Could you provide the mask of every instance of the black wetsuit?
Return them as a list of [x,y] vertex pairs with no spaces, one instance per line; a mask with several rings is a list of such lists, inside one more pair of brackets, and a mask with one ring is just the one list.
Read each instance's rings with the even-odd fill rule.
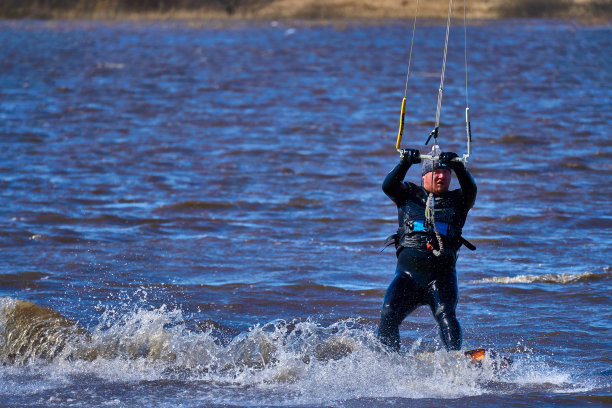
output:
[[455,310],[458,298],[457,277],[455,267],[457,252],[463,241],[461,233],[468,212],[475,202],[477,189],[474,180],[461,162],[450,163],[457,176],[461,189],[449,191],[439,196],[435,196],[436,222],[439,231],[445,232],[441,236],[444,248],[441,255],[437,257],[427,247],[428,243],[439,249],[433,230],[427,223],[424,216],[428,192],[423,188],[412,183],[402,182],[411,164],[409,160],[403,159],[387,176],[383,183],[383,190],[398,206],[399,229],[395,240],[398,259],[395,276],[385,294],[377,336],[382,343],[395,350],[400,349],[399,327],[402,321],[420,305],[429,305],[439,326],[442,340],[446,349],[460,349],[462,340],[460,325],[455,315]]

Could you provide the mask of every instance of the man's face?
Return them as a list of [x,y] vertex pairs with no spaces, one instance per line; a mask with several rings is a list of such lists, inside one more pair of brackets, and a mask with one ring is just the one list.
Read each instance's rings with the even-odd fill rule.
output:
[[[437,169],[432,172],[426,173],[423,177],[423,186],[427,192],[432,192],[437,195],[447,192],[450,186],[451,178],[451,171],[447,169]],[[433,178],[431,177],[433,172]]]

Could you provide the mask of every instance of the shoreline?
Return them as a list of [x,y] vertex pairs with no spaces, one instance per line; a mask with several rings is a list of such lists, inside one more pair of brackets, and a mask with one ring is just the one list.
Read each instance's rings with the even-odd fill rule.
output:
[[[38,0],[28,4],[0,5],[0,19],[9,20],[18,19],[130,21],[155,21],[164,20],[195,21],[214,20],[230,22],[241,21],[301,20],[314,23],[318,22],[347,20],[358,21],[402,20],[413,19],[416,12],[417,0],[223,0],[204,2],[200,1],[196,7],[191,0],[174,1],[160,0],[153,2],[133,2],[129,0]],[[569,19],[601,24],[612,22],[612,0],[469,0],[453,2],[453,20],[463,19],[464,11],[468,20],[520,19],[526,18]],[[418,18],[431,20],[446,19],[448,11],[448,0],[419,1]],[[156,3],[155,7],[145,4]]]
[[[130,24],[141,26],[185,27],[193,29],[212,29],[216,30],[233,29],[243,29],[249,27],[279,27],[284,29],[297,28],[332,27],[341,31],[356,27],[373,27],[412,26],[413,20],[397,18],[349,18],[327,19],[294,19],[286,18],[274,19],[252,18],[204,18],[198,19],[192,18],[76,18],[30,19],[8,19],[0,17],[0,27],[28,27],[37,22],[42,23],[47,29],[60,29],[65,23],[85,28],[98,24],[102,24],[111,27],[115,25]],[[479,18],[467,19],[466,26],[483,26],[493,24],[501,20],[511,21],[515,24],[522,25],[555,23],[579,27],[612,27],[612,19],[590,18]],[[423,27],[445,26],[447,21],[441,18],[421,18],[417,24]],[[463,20],[453,20],[450,26],[457,27],[463,25]]]

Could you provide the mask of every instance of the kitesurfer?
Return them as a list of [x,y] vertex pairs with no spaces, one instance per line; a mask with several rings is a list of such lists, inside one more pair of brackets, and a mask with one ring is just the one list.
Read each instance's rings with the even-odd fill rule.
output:
[[[462,244],[474,249],[461,235],[468,212],[474,205],[477,189],[474,179],[461,161],[452,161],[458,154],[450,152],[441,153],[438,160],[423,159],[422,168],[422,186],[403,181],[410,166],[421,162],[420,152],[415,149],[403,149],[401,162],[387,175],[382,186],[384,192],[397,205],[399,226],[398,233],[392,236],[398,258],[395,276],[385,293],[377,335],[381,342],[392,350],[399,351],[400,347],[399,327],[402,321],[420,305],[429,305],[439,326],[441,339],[447,351],[461,349],[462,338],[461,329],[455,313],[458,296],[457,276],[455,268],[458,250]],[[429,193],[433,193],[435,213],[435,227],[426,215],[426,204]],[[455,172],[461,188],[450,191],[451,170]],[[436,236],[436,230],[441,240],[441,246]]]

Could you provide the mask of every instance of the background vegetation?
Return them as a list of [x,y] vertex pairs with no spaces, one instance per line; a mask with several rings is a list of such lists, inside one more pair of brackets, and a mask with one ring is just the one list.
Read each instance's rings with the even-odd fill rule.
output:
[[[416,0],[0,0],[0,18],[18,19],[23,18],[51,19],[57,18],[68,19],[72,18],[99,19],[172,19],[261,18],[265,19],[284,18],[309,19],[344,18],[412,18]],[[467,0],[471,18],[555,17],[560,18],[591,18],[608,19],[612,18],[612,0]],[[419,14],[424,17],[446,17],[448,0],[428,0],[421,1]],[[461,7],[462,2],[458,0],[456,8]]]

